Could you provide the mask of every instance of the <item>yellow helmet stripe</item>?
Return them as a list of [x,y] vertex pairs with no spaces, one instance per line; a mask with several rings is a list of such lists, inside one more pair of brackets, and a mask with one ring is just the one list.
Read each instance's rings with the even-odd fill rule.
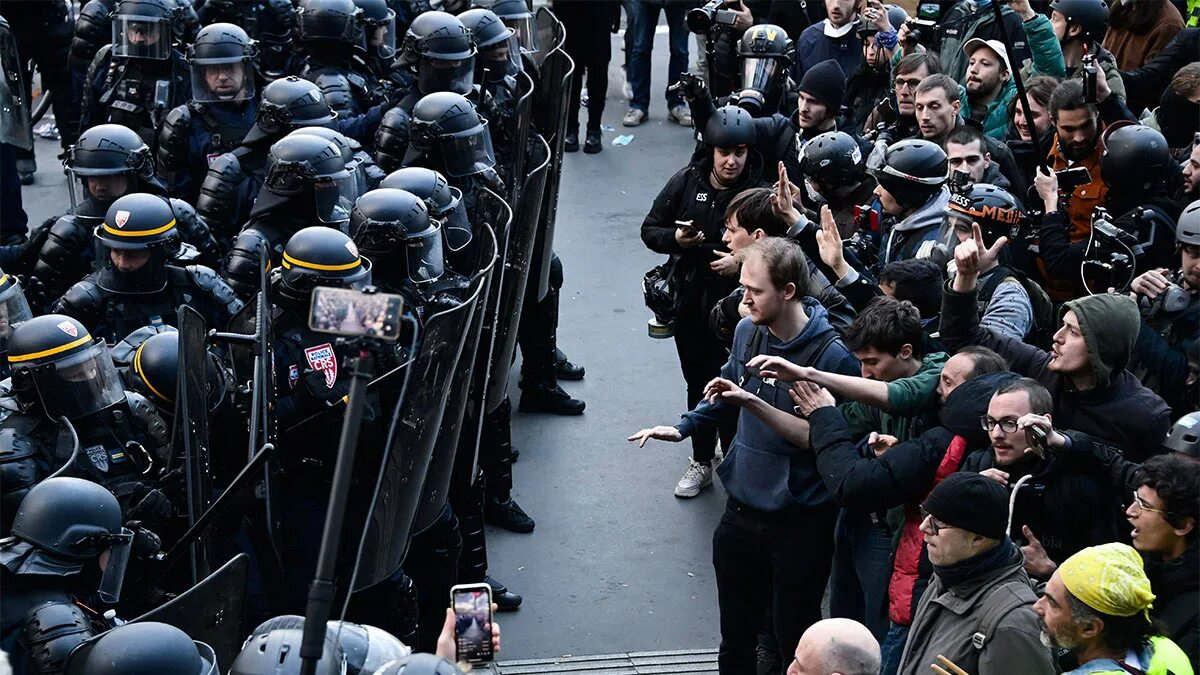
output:
[[41,351],[32,353],[19,355],[9,354],[8,359],[9,363],[16,363],[40,358],[64,352],[89,342],[93,339],[90,334],[86,334],[81,337],[69,343]]
[[116,236],[127,237],[152,236],[166,231],[176,226],[176,220],[172,219],[169,223],[160,227],[151,230],[133,231],[126,231],[110,227],[106,222],[102,228],[108,233]]
[[283,255],[283,266],[286,268],[293,266],[322,271],[343,271],[356,268],[361,265],[361,260],[356,260],[350,263],[335,265],[326,265],[311,263],[294,258],[285,253]]
[[135,353],[134,364],[133,363],[135,372],[151,391],[154,394],[159,398],[168,402],[173,402],[173,398],[165,396],[152,384],[142,368],[141,363],[141,358],[145,345],[144,341],[138,348]]

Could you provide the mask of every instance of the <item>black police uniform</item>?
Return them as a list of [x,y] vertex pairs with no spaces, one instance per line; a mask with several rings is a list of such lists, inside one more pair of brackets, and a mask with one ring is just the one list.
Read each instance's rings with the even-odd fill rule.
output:
[[292,35],[295,28],[295,7],[290,0],[207,0],[197,12],[201,25],[207,26],[217,23],[235,24],[243,29],[259,45],[259,58],[263,75],[272,81],[283,75],[292,42]]
[[166,197],[135,192],[114,201],[100,226],[94,232],[101,249],[149,251],[150,258],[140,269],[130,272],[121,271],[110,258],[103,260],[99,269],[71,287],[53,307],[52,311],[74,317],[110,344],[114,344],[136,329],[149,324],[176,324],[178,306],[187,305],[200,312],[210,327],[221,330],[241,307],[241,303],[228,285],[210,268],[200,265],[177,266],[168,264],[169,252],[176,250],[178,239],[175,213]]
[[380,94],[383,87],[365,60],[366,48],[364,25],[359,19],[359,10],[353,0],[311,0],[299,15],[297,37],[305,53],[305,63],[298,74],[315,83],[322,89],[329,104],[340,115],[361,114],[384,100]]

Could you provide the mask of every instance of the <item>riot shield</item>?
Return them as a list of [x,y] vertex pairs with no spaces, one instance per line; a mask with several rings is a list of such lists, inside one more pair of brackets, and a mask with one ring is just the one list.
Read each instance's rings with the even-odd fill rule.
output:
[[510,126],[508,136],[512,145],[510,151],[512,155],[512,172],[509,180],[507,200],[508,204],[518,204],[528,158],[526,149],[529,141],[529,132],[533,119],[533,105],[535,94],[534,80],[523,70],[516,79],[517,83],[516,98],[511,116],[507,121]]
[[549,147],[539,133],[530,147],[533,151],[522,191],[522,199],[515,212],[503,258],[504,273],[499,286],[493,330],[495,343],[489,364],[489,375],[483,412],[494,410],[505,398],[512,363],[517,343],[518,326],[530,269],[530,262],[537,236],[537,225],[551,157]]
[[[481,234],[485,244],[479,255],[485,265],[473,276],[469,293],[463,303],[472,305],[471,318],[461,356],[454,371],[450,391],[437,434],[434,450],[421,492],[421,500],[413,526],[413,533],[418,534],[428,528],[437,518],[445,504],[465,413],[482,336],[486,301],[495,263],[498,258],[495,235],[489,223],[485,223],[477,229]],[[499,205],[506,206],[503,201],[496,199]]]
[[362,590],[383,581],[399,567],[407,551],[426,476],[434,450],[436,438],[475,308],[475,302],[463,302],[457,306],[427,317],[419,335],[417,350],[406,374],[407,384],[392,413],[387,440],[382,449],[360,446],[358,466],[369,471],[367,484],[378,484],[373,505],[368,503],[369,515],[351,504],[348,508],[347,523],[354,523],[357,516],[366,517],[354,591]]
[[0,19],[0,142],[27,150],[33,150],[33,139],[30,118],[29,102],[20,68],[21,58],[18,52],[15,38],[7,22]]
[[[243,625],[245,598],[249,568],[249,557],[245,554],[239,554],[191,588],[162,605],[135,618],[129,623],[154,621],[177,627],[194,640],[205,643],[212,647],[222,668],[227,668],[238,654],[246,636]],[[87,640],[75,648],[67,658],[63,672],[67,675],[85,675],[83,667],[88,654],[104,633]]]
[[539,34],[544,30],[548,34],[540,44],[554,46],[544,50],[545,56],[542,64],[541,77],[536,98],[537,105],[534,121],[549,145],[551,161],[547,171],[546,185],[539,218],[538,237],[531,266],[530,283],[537,283],[537,299],[542,300],[549,291],[550,262],[553,252],[553,244],[567,120],[570,88],[575,65],[563,48],[565,32],[561,24],[547,8],[540,8],[537,13]]
[[[212,493],[208,416],[207,352],[205,348],[206,325],[201,315],[189,306],[179,307],[177,325],[179,344],[177,387],[175,404],[172,461],[182,460],[186,491],[186,513],[189,527],[193,526],[202,513],[210,506]],[[191,547],[190,556],[192,583],[196,584],[211,572],[208,547],[203,539]]]

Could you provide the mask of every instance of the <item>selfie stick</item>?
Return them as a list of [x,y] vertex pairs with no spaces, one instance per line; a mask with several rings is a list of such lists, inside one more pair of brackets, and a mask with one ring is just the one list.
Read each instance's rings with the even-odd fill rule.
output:
[[[1011,75],[1016,88],[1019,103],[1030,130],[1031,140],[1036,150],[1038,146],[1037,132],[1034,125],[1032,112],[1020,73],[1021,64],[1017,61],[1002,13],[1001,4],[998,0],[991,3],[995,17],[995,21],[1005,48],[1008,60],[1010,64]],[[1044,156],[1038,151],[1038,168],[1045,170],[1047,167]]]
[[335,567],[342,533],[342,525],[349,493],[363,412],[367,383],[372,376],[367,348],[362,346],[358,356],[349,360],[351,380],[348,401],[343,422],[315,577],[309,588],[300,654],[301,662],[301,675],[314,675],[325,645],[326,627],[333,604]]

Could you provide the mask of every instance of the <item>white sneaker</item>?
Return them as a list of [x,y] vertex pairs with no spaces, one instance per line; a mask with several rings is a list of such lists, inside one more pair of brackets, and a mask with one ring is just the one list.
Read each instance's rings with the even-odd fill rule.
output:
[[675,496],[681,498],[690,498],[698,496],[703,489],[711,486],[713,470],[711,466],[697,462],[691,461],[687,470],[678,482],[674,492]]

